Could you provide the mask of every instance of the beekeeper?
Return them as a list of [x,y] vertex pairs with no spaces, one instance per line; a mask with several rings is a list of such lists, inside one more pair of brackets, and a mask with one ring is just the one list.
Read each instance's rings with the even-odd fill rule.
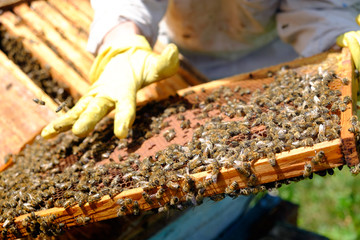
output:
[[[341,47],[346,46],[350,48],[356,67],[359,67],[360,57],[359,49],[360,33],[355,31],[360,30],[355,20],[360,8],[359,1],[321,0],[323,1],[297,0],[225,0],[200,1],[180,0],[110,0],[106,1],[92,1],[95,14],[88,43],[88,50],[98,55],[90,72],[91,88],[87,94],[81,98],[73,108],[43,129],[42,136],[48,139],[63,131],[71,129],[75,135],[83,137],[92,131],[97,123],[112,110],[115,109],[114,134],[121,139],[125,137],[135,118],[136,102],[136,92],[142,87],[175,74],[179,65],[178,50],[197,68],[211,79],[216,79],[291,60],[299,56],[307,57],[327,50],[336,44],[336,40]],[[153,53],[152,47],[157,40],[168,45],[160,55]]]

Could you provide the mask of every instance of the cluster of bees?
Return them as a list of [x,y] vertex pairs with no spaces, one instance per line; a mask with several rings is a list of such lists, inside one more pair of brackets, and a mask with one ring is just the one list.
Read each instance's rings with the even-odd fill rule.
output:
[[[215,201],[221,200],[227,195],[234,198],[240,195],[254,194],[312,176],[312,166],[325,160],[324,151],[319,151],[310,163],[305,164],[302,176],[263,185],[259,185],[256,175],[251,168],[251,163],[261,158],[268,158],[271,166],[277,166],[275,154],[301,147],[311,146],[317,143],[338,138],[341,129],[339,115],[340,111],[345,111],[349,102],[348,97],[341,98],[341,93],[337,90],[331,90],[328,85],[337,77],[334,73],[326,72],[309,75],[299,75],[295,71],[283,69],[274,76],[274,81],[260,89],[252,92],[239,86],[232,88],[222,87],[213,91],[203,99],[197,98],[195,104],[181,98],[168,99],[164,102],[151,103],[139,111],[128,140],[119,140],[112,133],[112,119],[105,119],[96,128],[93,133],[84,139],[77,138],[70,133],[63,133],[53,140],[46,141],[38,137],[31,145],[27,145],[19,154],[10,156],[16,164],[0,174],[0,220],[3,224],[2,234],[18,236],[13,218],[30,212],[30,216],[23,223],[30,235],[47,234],[53,235],[61,232],[66,226],[61,223],[57,223],[56,216],[41,220],[34,212],[55,207],[69,208],[77,204],[81,207],[86,203],[93,203],[99,200],[105,195],[112,197],[125,190],[140,187],[144,190],[142,197],[150,205],[162,212],[172,209],[183,209],[188,206],[201,204],[205,196],[206,189],[216,182],[221,168],[234,168],[247,179],[247,188],[239,188],[239,184],[235,181],[228,185],[224,193],[210,197]],[[183,123],[184,129],[192,127],[194,131],[191,139],[185,146],[174,143],[152,156],[142,157],[134,152],[114,160],[111,154],[116,148],[121,149],[137,146],[153,136],[161,135],[171,143],[176,133],[165,119],[174,115]],[[138,202],[131,199],[119,199],[118,217],[131,213],[138,215],[141,209]],[[191,109],[199,109],[199,114],[207,113],[208,118],[203,124],[191,125],[190,119],[186,119],[184,113]],[[208,171],[208,177],[203,181],[196,183],[190,174]],[[75,220],[80,226],[93,221],[89,216],[79,216]],[[331,169],[319,173],[320,175],[333,174]],[[212,110],[217,110],[222,113],[215,116],[210,115]],[[109,163],[101,165],[96,163],[107,158]],[[243,101],[239,96],[251,99],[247,102]]]
[[17,65],[18,65],[23,72],[38,86],[45,91],[45,93],[55,100],[58,103],[66,102],[70,107],[73,106],[73,99],[70,95],[66,87],[54,80],[49,72],[49,68],[41,67],[36,58],[31,55],[24,47],[22,43],[22,39],[9,35],[4,27],[0,25],[0,50],[4,52],[8,57],[11,60]]

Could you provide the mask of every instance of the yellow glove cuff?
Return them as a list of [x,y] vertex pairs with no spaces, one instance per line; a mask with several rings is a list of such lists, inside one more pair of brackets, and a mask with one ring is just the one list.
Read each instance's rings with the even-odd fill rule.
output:
[[113,57],[119,54],[127,51],[131,49],[135,50],[137,49],[141,49],[150,51],[152,50],[149,43],[148,42],[144,36],[138,35],[130,35],[132,36],[128,36],[123,40],[125,41],[118,42],[116,45],[110,46],[107,48],[100,54],[96,57],[92,66],[90,70],[89,77],[91,85],[92,84],[97,81],[106,66]]

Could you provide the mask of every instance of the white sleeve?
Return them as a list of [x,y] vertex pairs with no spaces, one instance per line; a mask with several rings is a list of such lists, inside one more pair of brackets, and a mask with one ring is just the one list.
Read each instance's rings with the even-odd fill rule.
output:
[[89,36],[87,50],[93,53],[95,53],[103,40],[104,36],[113,28],[118,24],[125,21],[133,21],[140,29],[143,35],[149,40],[151,45],[155,44],[159,28],[159,23],[165,14],[167,7],[168,0],[91,0],[91,4],[95,12],[93,22],[92,22]]
[[320,1],[306,0],[283,0],[280,6],[280,11],[277,15],[277,28],[280,38],[285,42],[291,44],[300,55],[307,57],[327,50],[336,43],[336,38],[341,34],[349,31],[360,30],[360,28],[357,24],[355,18],[359,12],[356,8],[359,7],[359,2],[352,1],[324,0]]

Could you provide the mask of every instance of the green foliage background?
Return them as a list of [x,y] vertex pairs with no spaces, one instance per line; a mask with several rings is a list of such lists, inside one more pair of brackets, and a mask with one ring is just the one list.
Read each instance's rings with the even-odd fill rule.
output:
[[279,195],[284,199],[300,205],[298,223],[299,227],[325,236],[331,239],[340,239],[345,240],[360,239],[360,175],[356,176],[352,175],[346,166],[342,171],[336,169],[334,175],[322,177],[314,174],[314,178],[305,180],[279,188]]

